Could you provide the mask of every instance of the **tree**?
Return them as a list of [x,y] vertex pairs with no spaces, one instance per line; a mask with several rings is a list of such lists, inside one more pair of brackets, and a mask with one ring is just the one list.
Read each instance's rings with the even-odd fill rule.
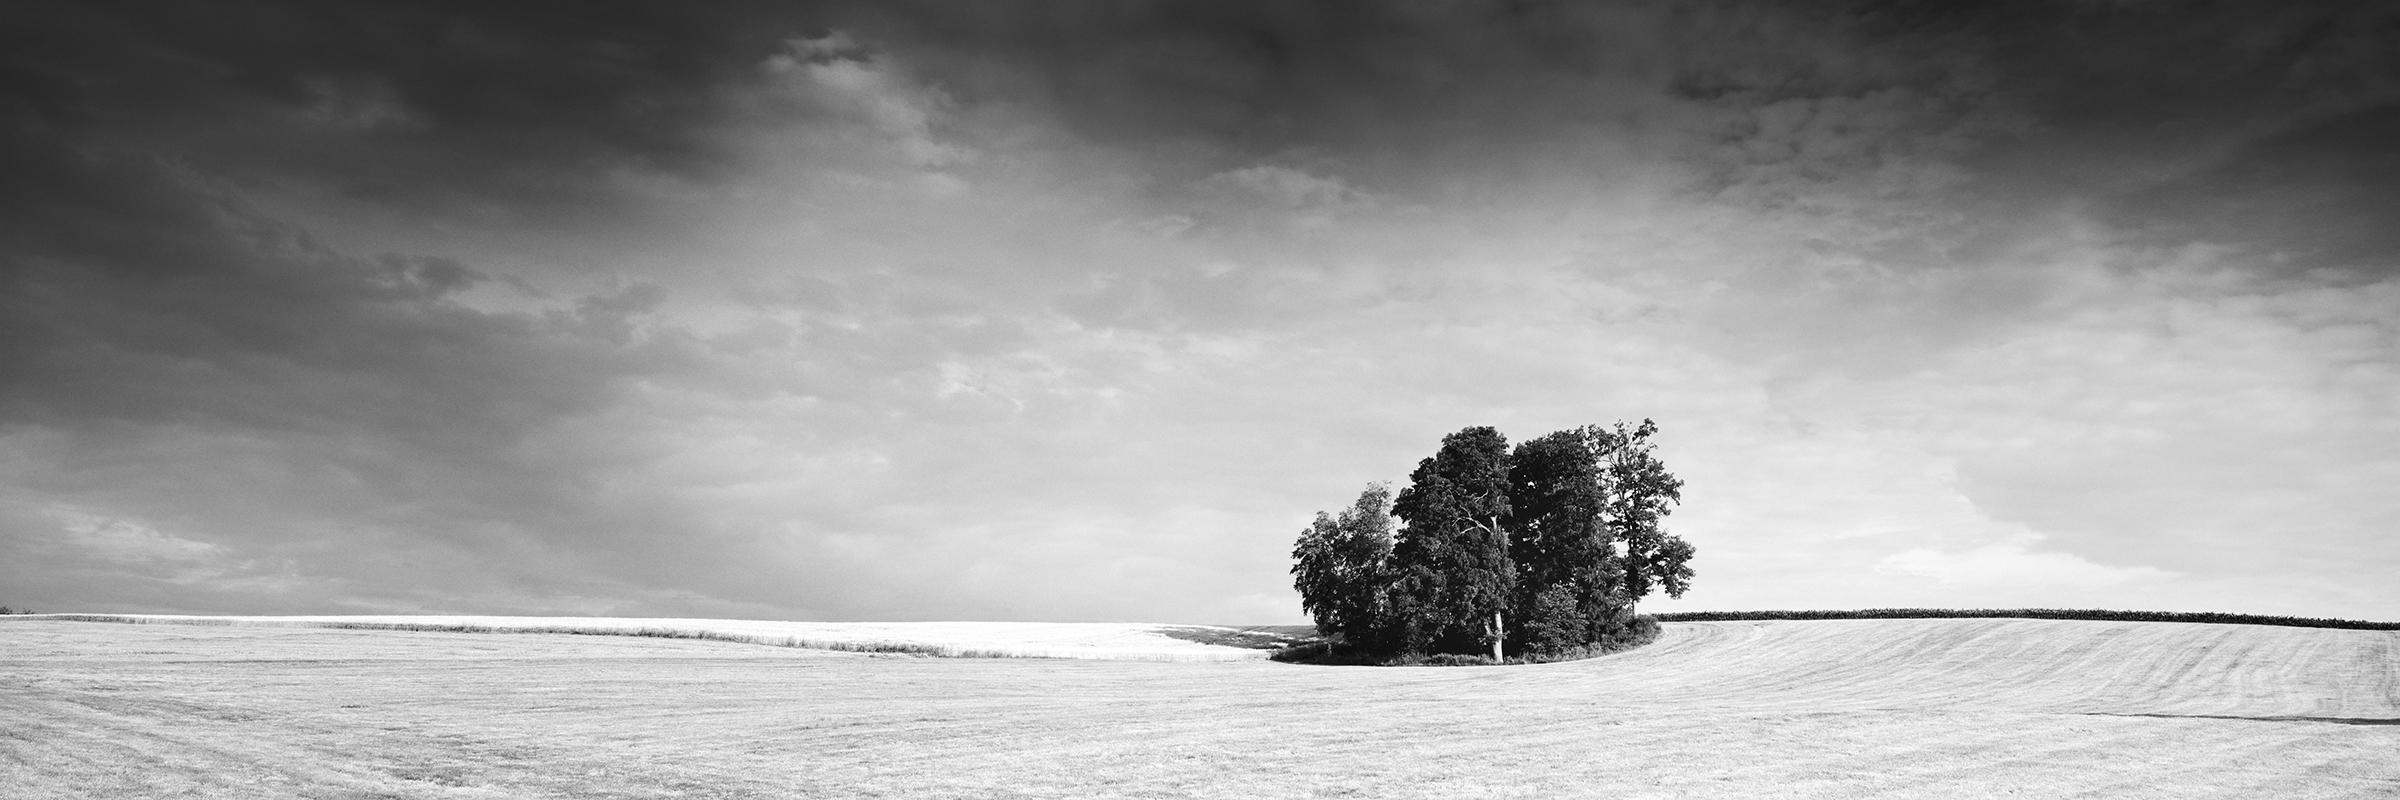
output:
[[1609,496],[1595,426],[1560,432],[1519,444],[1510,458],[1510,553],[1518,568],[1517,617],[1520,621],[1514,643],[1522,651],[1561,652],[1604,640],[1620,621],[1622,604],[1617,598],[1621,572],[1603,516]]
[[1629,606],[1648,595],[1653,588],[1663,588],[1669,597],[1682,597],[1694,575],[1689,563],[1695,551],[1688,542],[1664,532],[1660,523],[1680,501],[1681,480],[1666,471],[1664,464],[1656,458],[1650,438],[1658,430],[1654,422],[1645,418],[1639,427],[1630,430],[1621,421],[1611,429],[1586,428],[1605,456],[1607,497],[1603,516],[1612,540],[1621,550],[1622,593]]
[[1342,510],[1337,518],[1320,511],[1311,526],[1302,532],[1294,549],[1293,583],[1321,633],[1353,647],[1370,642],[1385,607],[1391,578],[1389,564],[1393,544],[1390,489],[1387,483],[1369,483],[1350,508]]
[[1506,524],[1509,507],[1506,439],[1491,427],[1470,427],[1445,437],[1437,455],[1422,461],[1394,502],[1392,514],[1406,524],[1394,548],[1394,617],[1386,642],[1412,652],[1469,652],[1488,646],[1496,660],[1504,656],[1505,616],[1512,601],[1517,569],[1510,557]]

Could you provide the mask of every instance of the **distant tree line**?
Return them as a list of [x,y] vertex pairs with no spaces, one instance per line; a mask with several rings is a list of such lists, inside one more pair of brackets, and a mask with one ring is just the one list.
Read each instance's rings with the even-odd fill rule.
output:
[[1656,615],[1657,620],[1672,622],[1794,620],[1991,618],[2239,624],[2363,630],[2400,630],[2400,622],[2387,622],[2210,612],[2163,612],[2084,609],[1903,609],[1826,610],[1801,610],[1672,612]]
[[1397,495],[1382,483],[1370,484],[1350,507],[1335,514],[1320,513],[1295,543],[1292,573],[1304,607],[1338,656],[1386,662],[1449,656],[1564,658],[1640,644],[1656,633],[1656,622],[1635,614],[1636,603],[1657,589],[1680,598],[1692,581],[1692,545],[1663,531],[1662,522],[1679,502],[1682,484],[1654,454],[1655,423],[1646,419],[1639,425],[1583,426],[1510,446],[1492,427],[1470,427],[1444,437],[1437,453],[1421,461]]
[[30,609],[13,609],[4,605],[0,605],[0,615],[28,615],[38,613]]

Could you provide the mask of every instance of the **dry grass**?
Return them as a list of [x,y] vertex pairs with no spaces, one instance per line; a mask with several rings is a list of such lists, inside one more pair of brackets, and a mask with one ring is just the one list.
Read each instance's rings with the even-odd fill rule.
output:
[[1484,669],[1337,668],[1266,663],[925,659],[749,646],[695,639],[492,635],[238,626],[137,626],[48,621],[0,623],[0,786],[10,798],[973,797],[2154,797],[2389,797],[2399,794],[2400,632],[2009,619],[1670,623],[1656,645],[1590,661]]

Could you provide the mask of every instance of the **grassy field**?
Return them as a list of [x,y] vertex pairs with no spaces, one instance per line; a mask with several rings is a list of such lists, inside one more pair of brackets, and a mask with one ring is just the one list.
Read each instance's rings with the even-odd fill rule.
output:
[[1534,666],[1464,668],[1313,667],[1260,662],[928,658],[801,649],[691,639],[11,620],[0,624],[0,793],[10,798],[993,797],[2398,797],[2400,786],[2400,632],[2174,623],[1977,619],[1669,623],[1656,645],[1596,660]]
[[945,622],[817,622],[719,619],[412,615],[209,616],[119,614],[54,614],[0,619],[9,623],[46,619],[155,625],[321,628],[418,632],[575,634],[694,639],[798,648],[982,658],[1066,658],[1175,661],[1251,660],[1267,658],[1273,648],[1308,635],[1291,626],[1236,627],[1140,623]]

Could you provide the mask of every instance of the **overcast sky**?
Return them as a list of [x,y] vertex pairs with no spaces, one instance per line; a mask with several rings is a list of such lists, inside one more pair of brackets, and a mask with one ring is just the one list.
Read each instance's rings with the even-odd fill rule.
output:
[[1655,418],[1663,460],[1688,484],[1669,528],[1698,547],[1694,590],[1645,609],[2049,606],[2222,611],[2400,619],[2400,8],[2389,4],[1786,4],[1000,4],[0,4],[0,603],[54,610],[232,613],[542,613],[857,620],[978,619],[1278,623],[1304,620],[1286,572],[1295,535],[1373,480],[1400,480],[1452,430],[1492,424],[1516,441],[1583,424]]

